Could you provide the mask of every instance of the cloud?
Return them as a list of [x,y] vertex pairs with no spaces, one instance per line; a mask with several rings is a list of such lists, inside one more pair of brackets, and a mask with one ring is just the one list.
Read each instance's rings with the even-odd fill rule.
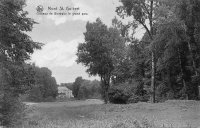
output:
[[81,4],[81,1],[77,1],[74,5],[75,7],[79,7],[80,10],[78,12],[82,13],[86,13],[88,15],[82,15],[82,14],[74,16],[73,15],[73,20],[77,20],[88,21],[92,21],[90,22],[97,20],[95,19],[101,16],[101,14],[96,11],[95,8],[92,7],[82,2]]
[[49,15],[48,14],[47,19],[50,19],[54,21],[55,25],[57,25],[65,23],[68,19],[66,16],[59,16],[53,15]]
[[76,58],[76,52],[78,44],[78,43],[82,42],[81,39],[77,39],[69,42],[68,43],[61,40],[53,41],[55,42],[50,42],[43,46],[42,50],[36,50],[32,56],[32,62],[33,62],[37,63],[35,64],[41,67],[49,67],[50,69],[54,67],[60,67],[58,66],[64,67],[68,67],[72,66],[75,62]]

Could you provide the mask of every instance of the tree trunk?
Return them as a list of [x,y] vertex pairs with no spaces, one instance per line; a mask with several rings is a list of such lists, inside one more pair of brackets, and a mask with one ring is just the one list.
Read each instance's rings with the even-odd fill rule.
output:
[[[151,51],[151,65],[152,63],[151,70],[152,70],[151,73],[151,90],[150,94],[151,92],[150,97],[151,95],[150,99],[151,103],[155,103],[155,82],[156,66],[156,62],[154,50],[153,48]],[[148,28],[146,24],[144,22],[140,21],[139,22],[146,30],[149,36],[151,43],[153,40],[153,36],[155,33],[153,29],[153,12],[154,8],[153,10],[154,6],[153,7],[154,3],[154,0],[150,0],[150,7],[148,15],[149,23],[150,28]]]
[[105,96],[104,100],[105,104],[107,104],[109,100],[108,94],[108,90],[105,90]]
[[156,91],[155,86],[155,55],[153,51],[152,54],[152,66],[151,79],[151,100],[150,98],[151,102],[151,103],[155,103],[155,89]]
[[109,101],[108,93],[110,85],[110,77],[103,76],[105,77],[101,77],[102,86],[103,94],[104,102],[106,105]]
[[183,88],[185,92],[184,92],[186,96],[186,100],[188,100],[187,87],[186,82],[184,78],[184,71],[182,62],[181,55],[179,48],[178,49],[178,54],[179,64],[181,71],[181,76],[183,87]]
[[174,99],[175,90],[174,89],[171,78],[172,78],[171,75],[171,68],[168,68],[167,71],[167,75],[165,76],[167,76],[166,80],[167,78],[167,83],[168,87],[173,95],[170,95],[170,98],[169,96],[166,98]]
[[[151,55],[152,59],[151,57],[152,61],[152,65],[151,80],[151,92],[152,90],[151,95],[151,103],[155,103],[156,102],[155,99],[155,90],[156,92],[155,83],[155,79],[156,69],[155,54],[154,49],[152,49]],[[152,42],[153,40],[154,31],[153,28],[153,8],[154,0],[151,0],[150,3],[150,14],[149,18],[150,24],[150,38]]]
[[[188,46],[191,57],[192,62],[192,66],[194,71],[195,76],[199,75],[198,74],[196,66],[195,57],[194,53],[191,47],[192,41],[191,43],[192,39],[189,40],[191,41],[188,41]],[[192,38],[193,37],[188,37],[191,38]]]

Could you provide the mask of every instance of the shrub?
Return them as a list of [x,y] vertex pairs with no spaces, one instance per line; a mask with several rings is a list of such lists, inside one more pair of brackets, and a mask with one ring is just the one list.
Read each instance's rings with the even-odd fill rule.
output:
[[143,86],[143,82],[141,81],[134,81],[131,83],[122,83],[111,87],[109,91],[109,99],[111,103],[121,104],[132,103],[136,103],[140,101],[145,102],[149,100],[149,96],[145,90],[144,90]]
[[112,86],[109,90],[108,94],[109,98],[109,100],[111,103],[120,104],[125,104],[127,103],[129,98],[131,97],[132,93],[132,87],[131,85],[127,83],[122,83],[124,84],[120,84],[116,86]]

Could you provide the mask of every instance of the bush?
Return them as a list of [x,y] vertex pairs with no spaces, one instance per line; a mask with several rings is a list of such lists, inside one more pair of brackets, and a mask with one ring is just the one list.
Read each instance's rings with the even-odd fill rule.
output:
[[131,85],[127,83],[122,83],[124,84],[120,84],[116,86],[112,86],[109,90],[108,94],[109,98],[109,100],[111,103],[120,104],[125,104],[127,103],[129,98],[131,97],[132,93],[132,89]]
[[135,103],[140,102],[138,101],[147,102],[149,100],[149,96],[145,90],[143,88],[143,82],[141,81],[135,81],[130,84],[131,83],[123,83],[113,86],[109,89],[109,101],[112,103],[118,104]]

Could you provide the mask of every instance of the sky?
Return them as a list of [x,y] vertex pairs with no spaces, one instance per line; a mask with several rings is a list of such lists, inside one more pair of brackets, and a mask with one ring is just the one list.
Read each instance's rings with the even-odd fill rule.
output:
[[[116,7],[120,5],[119,0],[27,0],[27,6],[23,9],[29,12],[28,17],[34,19],[39,24],[35,24],[32,31],[28,33],[32,39],[32,40],[43,43],[44,45],[41,50],[36,50],[31,57],[31,62],[34,62],[37,66],[42,67],[48,67],[52,71],[52,75],[55,77],[58,84],[65,83],[74,82],[76,77],[81,76],[85,79],[93,80],[95,79],[99,79],[98,75],[97,77],[90,76],[85,72],[87,68],[81,64],[77,64],[75,60],[77,59],[76,53],[78,44],[84,42],[84,37],[83,33],[86,31],[85,27],[87,22],[93,22],[99,17],[106,25],[110,26],[113,18],[117,15],[115,11]],[[36,9],[39,5],[43,7],[43,13],[47,14],[47,15],[38,14]],[[143,29],[139,29],[137,33],[136,37],[141,38]],[[70,15],[55,15],[54,12],[61,13],[65,13]],[[62,8],[65,10],[58,10]],[[77,10],[73,10],[74,7]],[[52,15],[48,14],[52,13]],[[80,15],[76,14],[80,13]]]

